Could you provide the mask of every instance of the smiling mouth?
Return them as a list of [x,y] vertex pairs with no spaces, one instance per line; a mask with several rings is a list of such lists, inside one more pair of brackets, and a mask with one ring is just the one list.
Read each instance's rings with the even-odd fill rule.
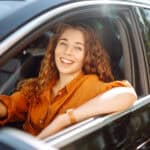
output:
[[68,64],[73,64],[74,62],[72,60],[61,57],[60,59],[61,63]]

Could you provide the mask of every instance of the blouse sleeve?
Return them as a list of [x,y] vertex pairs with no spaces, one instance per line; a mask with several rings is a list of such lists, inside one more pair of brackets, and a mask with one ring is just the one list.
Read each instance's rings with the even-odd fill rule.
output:
[[97,95],[103,93],[113,88],[118,87],[131,87],[132,89],[132,85],[126,80],[119,81],[119,80],[114,81],[110,82],[106,82],[100,81],[98,77],[96,76],[89,76],[88,79],[90,80],[86,80],[86,84],[84,86],[84,90],[86,86],[86,90],[90,93],[94,95],[92,96]]
[[104,92],[105,91],[106,91],[113,88],[118,87],[132,87],[132,86],[127,80],[123,80],[121,81],[117,80],[112,82],[107,83],[103,83]]
[[9,122],[13,122],[18,120],[21,121],[25,120],[26,113],[28,110],[28,106],[29,104],[23,93],[20,91],[14,93],[10,96],[2,95],[0,95],[0,102],[2,102],[7,108],[7,116],[3,118],[0,119],[0,125],[2,125]]

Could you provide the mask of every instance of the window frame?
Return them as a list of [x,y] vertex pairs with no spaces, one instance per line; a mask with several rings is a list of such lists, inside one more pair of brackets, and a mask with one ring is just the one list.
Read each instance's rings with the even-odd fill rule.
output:
[[[132,33],[134,37],[134,40],[136,48],[136,52],[138,60],[139,72],[140,77],[139,79],[141,80],[139,80],[141,84],[139,84],[143,87],[141,89],[144,94],[145,95],[149,94],[150,90],[150,75],[149,71],[147,58],[146,55],[146,51],[144,43],[143,38],[140,27],[140,21],[138,15],[138,8],[140,7],[134,7],[133,9],[132,20],[133,18],[132,31],[134,33]],[[149,7],[150,9],[150,6]]]
[[[140,9],[148,9],[150,13],[150,7],[148,8],[142,7],[144,8],[136,7],[135,10],[136,20],[136,24],[139,36],[140,44],[141,42],[141,47],[143,54],[143,58],[142,59],[144,60],[145,64],[145,71],[147,74],[148,89],[150,89],[150,65],[149,67],[150,59],[148,62],[147,51],[144,40],[144,35],[142,33],[140,23],[141,23],[140,19],[143,19],[141,14],[140,13]],[[148,93],[150,93],[150,90],[148,90]]]

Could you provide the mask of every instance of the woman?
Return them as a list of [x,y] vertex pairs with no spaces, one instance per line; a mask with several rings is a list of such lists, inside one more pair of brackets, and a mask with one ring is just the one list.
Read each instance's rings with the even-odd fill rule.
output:
[[38,78],[28,80],[21,83],[17,92],[13,93],[11,96],[1,95],[0,98],[0,125],[4,124],[8,122],[17,121],[24,121],[23,128],[26,131],[34,135],[38,135],[38,138],[43,138],[55,133],[69,125],[70,125],[90,117],[100,114],[106,114],[123,111],[133,104],[133,103],[137,97],[135,91],[127,81],[112,81],[114,80],[109,62],[109,57],[101,46],[95,33],[92,29],[85,25],[81,24],[60,24],[57,28],[56,34],[51,39],[44,58],[41,67]]

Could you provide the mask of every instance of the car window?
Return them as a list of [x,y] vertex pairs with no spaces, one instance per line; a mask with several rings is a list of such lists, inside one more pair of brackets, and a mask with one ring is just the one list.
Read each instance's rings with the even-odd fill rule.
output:
[[[9,94],[13,91],[17,83],[22,79],[36,76],[38,74],[40,62],[46,48],[48,42],[48,38],[51,36],[51,30],[53,30],[53,26],[52,28],[48,30],[50,32],[46,32],[41,36],[24,48],[23,47],[23,52],[22,52],[18,54],[14,57],[7,61],[7,63],[0,67],[0,93]],[[103,47],[107,51],[110,56],[111,60],[112,71],[115,77],[115,79],[124,79],[124,67],[122,59],[123,54],[122,49],[121,43],[120,34],[116,24],[113,20],[113,18],[106,17],[102,17],[98,18],[99,17],[95,17],[93,18],[89,18],[81,20],[75,20],[77,21],[85,23],[92,27],[98,34],[100,42],[101,42]]]
[[149,66],[149,73],[150,71],[150,9],[143,9],[145,8],[141,9],[141,13],[143,20],[143,24],[141,24],[145,26],[141,26],[142,31],[144,36],[144,41],[146,46],[146,50],[147,58]]
[[[105,9],[102,15],[100,11],[98,14],[96,10],[96,12],[93,16],[93,10],[89,13],[88,17],[86,12],[81,15],[68,16],[63,18],[60,17],[60,20],[56,21],[56,23],[60,21],[71,22],[80,22],[85,23],[92,27],[97,33],[100,41],[105,50],[107,51],[110,56],[112,71],[114,75],[115,79],[119,80],[126,79],[125,75],[124,60],[124,55],[123,51],[128,51],[127,47],[124,49],[122,46],[122,42],[120,31],[118,26],[118,22],[119,14],[115,12],[117,11],[115,10],[109,10],[109,8],[107,13],[110,15],[105,15]],[[24,48],[23,47],[23,52],[20,53],[15,56],[8,61],[5,65],[1,66],[0,71],[0,93],[9,94],[14,90],[16,83],[22,79],[32,77],[37,75],[39,67],[35,67],[35,66],[39,66],[42,54],[41,47],[39,43],[44,43],[44,37],[40,36],[37,40],[32,43],[31,43]],[[55,32],[52,25],[50,25],[47,30],[49,33],[54,32]],[[50,35],[45,32],[43,34],[44,36]],[[11,70],[7,69],[12,65],[13,65],[12,69]],[[33,39],[32,35],[31,35],[30,39]],[[45,46],[46,48],[47,44],[44,44]],[[85,16],[83,17],[81,19],[81,16]],[[3,78],[4,76],[5,74],[5,78]],[[129,64],[128,67],[130,66]],[[37,70],[35,69],[38,68]]]

